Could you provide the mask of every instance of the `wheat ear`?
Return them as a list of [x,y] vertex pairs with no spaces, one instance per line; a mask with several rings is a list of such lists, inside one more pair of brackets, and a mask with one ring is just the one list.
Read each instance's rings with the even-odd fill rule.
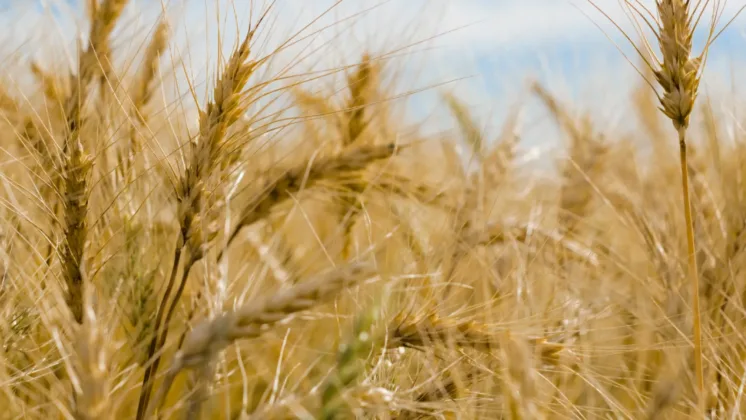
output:
[[176,354],[166,376],[148,410],[149,416],[156,410],[165,398],[177,374],[184,369],[201,370],[214,362],[218,354],[235,341],[258,337],[275,324],[285,321],[296,313],[304,311],[334,298],[340,291],[352,286],[374,275],[375,271],[372,265],[365,263],[353,263],[346,266],[330,270],[291,288],[279,292],[270,297],[258,299],[235,310],[197,324],[187,335],[180,350]]
[[65,192],[64,209],[64,216],[65,224],[63,249],[61,258],[67,290],[67,296],[66,300],[76,322],[81,323],[83,319],[83,294],[85,269],[84,258],[85,249],[88,233],[87,215],[88,207],[88,178],[91,167],[91,160],[84,152],[82,144],[76,135],[70,145],[64,161],[63,183]]
[[[414,315],[400,312],[394,319],[389,328],[388,347],[406,347],[421,350],[427,347],[442,345],[461,348],[470,348],[487,353],[500,349],[501,332],[493,331],[487,326],[476,321],[468,321],[449,318],[443,318],[433,313]],[[564,348],[561,344],[548,342],[544,337],[526,338],[526,343],[532,345],[542,361],[547,364],[556,365],[559,361],[560,354]]]
[[473,117],[466,104],[454,94],[449,92],[443,95],[444,100],[449,109],[451,114],[456,121],[463,137],[470,147],[472,154],[471,158],[475,159],[481,163],[483,157],[485,139],[481,128]]
[[[371,94],[374,90],[374,76],[376,72],[372,64],[370,54],[364,53],[360,64],[355,71],[347,77],[347,84],[350,95],[345,106],[344,117],[345,128],[342,139],[342,150],[348,150],[352,145],[361,143],[361,138],[369,123],[366,118],[366,106],[370,101]],[[340,197],[342,206],[340,218],[341,228],[343,235],[342,256],[345,260],[349,256],[353,230],[357,215],[362,207],[362,202],[359,194],[353,194]]]
[[83,322],[84,254],[87,239],[88,183],[92,162],[85,152],[80,136],[83,108],[90,83],[96,73],[97,50],[108,50],[108,40],[118,18],[127,2],[126,0],[107,0],[99,8],[92,23],[89,46],[80,56],[77,78],[72,84],[73,88],[64,105],[67,130],[63,152],[64,154],[61,171],[63,177],[64,199],[65,240],[62,252],[62,263],[67,289],[67,303],[77,323]]
[[[133,88],[132,101],[132,114],[141,127],[147,124],[148,115],[145,108],[152,98],[159,72],[161,56],[165,50],[169,39],[169,28],[167,20],[164,18],[158,24],[144,54],[143,62],[136,83]],[[138,139],[138,125],[133,122],[130,131],[130,137],[129,152],[125,160],[126,166],[124,170],[127,182],[130,183],[134,177],[133,171],[135,155],[140,151],[140,143]]]
[[360,137],[367,126],[367,122],[365,118],[365,107],[373,87],[374,68],[371,62],[371,57],[366,53],[355,72],[348,77],[347,83],[350,95],[345,111],[346,123],[346,132],[343,141],[343,145],[347,147],[357,142]]
[[150,101],[153,95],[154,81],[157,79],[160,66],[160,60],[161,56],[165,50],[169,39],[169,28],[168,21],[164,18],[158,24],[144,54],[142,66],[137,81],[135,85],[132,99],[135,115],[141,124],[145,124],[147,118],[143,109]]
[[[300,191],[303,187],[307,187],[322,179],[326,179],[346,173],[362,170],[366,168],[376,161],[387,159],[394,155],[397,150],[394,144],[378,146],[361,146],[335,156],[305,163],[287,171],[282,175],[268,182],[262,190],[249,201],[240,214],[239,221],[232,231],[227,242],[226,249],[235,240],[242,229],[253,224],[262,219],[266,218],[276,206],[290,198],[293,193]],[[220,260],[225,252],[224,248],[218,256]]]

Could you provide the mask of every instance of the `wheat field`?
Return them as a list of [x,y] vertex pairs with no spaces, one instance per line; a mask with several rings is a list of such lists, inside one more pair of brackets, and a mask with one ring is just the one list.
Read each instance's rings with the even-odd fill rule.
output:
[[[128,0],[89,0],[82,5],[81,38],[67,63],[54,56],[5,60],[0,78],[0,418],[15,419],[539,419],[741,419],[746,406],[746,136],[736,112],[718,113],[719,99],[698,92],[709,49],[731,17],[700,19],[710,7],[717,17],[721,1],[622,0],[631,16],[653,33],[624,33],[637,52],[627,63],[639,70],[639,79],[628,87],[636,130],[633,136],[605,128],[580,106],[553,93],[552,87],[534,80],[525,89],[553,119],[565,153],[550,157],[557,173],[546,177],[521,160],[521,109],[510,109],[494,139],[457,91],[431,87],[451,116],[451,129],[428,134],[400,108],[416,92],[396,85],[398,52],[360,48],[352,60],[317,71],[297,70],[328,51],[303,48],[287,65],[274,59],[298,40],[291,36],[272,49],[260,40],[273,30],[274,2],[252,2],[250,24],[239,33],[224,33],[236,43],[224,56],[209,57],[210,76],[190,74],[173,42],[174,26],[167,9],[146,25],[142,44],[123,52],[121,30],[131,24]],[[691,44],[694,31],[704,31],[708,41],[698,50]]]

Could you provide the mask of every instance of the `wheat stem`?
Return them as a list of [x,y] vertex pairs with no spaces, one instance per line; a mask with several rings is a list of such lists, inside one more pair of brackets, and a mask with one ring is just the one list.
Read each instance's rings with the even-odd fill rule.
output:
[[699,290],[699,278],[696,257],[694,231],[689,188],[687,156],[686,135],[686,127],[681,125],[678,129],[680,152],[680,160],[682,180],[682,188],[687,240],[688,266],[690,279],[692,283],[692,299],[693,321],[694,349],[695,367],[700,406],[702,406],[704,395],[704,386],[702,352],[701,324]]
[[[168,302],[168,298],[174,285],[177,272],[181,259],[183,244],[183,238],[180,237],[175,249],[171,272],[170,276],[164,296],[160,303],[155,320],[155,329],[152,336],[148,351],[148,358],[152,358],[157,351],[158,339],[158,327],[160,324]],[[149,366],[145,370],[142,389],[138,404],[137,419],[144,419],[145,410],[152,391],[154,373],[156,372],[160,360],[157,356]]]
[[[194,260],[190,258],[190,261],[185,265],[178,288],[175,293],[162,324],[162,332],[153,336],[153,341],[157,340],[157,345],[154,350],[163,349],[166,343],[169,331],[169,325],[178,304],[185,288],[190,271],[194,264]],[[151,379],[156,374],[160,364],[162,354],[155,354],[155,358],[150,366],[151,368]],[[150,397],[152,390],[152,380],[143,406],[144,411],[147,407],[147,401]],[[166,300],[164,299],[158,313],[164,313],[160,310],[165,308]],[[173,280],[168,284],[173,286]]]

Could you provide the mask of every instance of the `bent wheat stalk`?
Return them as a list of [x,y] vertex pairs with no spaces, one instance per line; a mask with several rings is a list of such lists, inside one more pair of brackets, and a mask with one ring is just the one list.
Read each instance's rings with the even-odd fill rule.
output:
[[292,288],[281,291],[268,298],[262,298],[210,320],[204,320],[188,333],[181,348],[175,355],[171,366],[153,401],[147,408],[147,419],[155,412],[166,396],[176,376],[184,369],[196,370],[210,372],[205,366],[211,365],[219,353],[236,340],[254,338],[258,337],[270,327],[286,320],[298,312],[304,311],[334,298],[340,291],[353,286],[375,274],[374,267],[367,263],[354,263],[343,267],[331,270]]
[[286,172],[281,176],[269,181],[261,191],[249,201],[240,214],[239,221],[231,232],[226,243],[226,247],[219,252],[218,259],[219,261],[227,249],[237,237],[243,228],[249,226],[266,217],[279,204],[290,198],[292,194],[312,185],[319,180],[331,178],[346,173],[362,170],[366,168],[376,161],[387,159],[393,156],[397,150],[396,145],[392,144],[385,145],[362,146],[334,156],[320,159],[314,162],[302,164]]

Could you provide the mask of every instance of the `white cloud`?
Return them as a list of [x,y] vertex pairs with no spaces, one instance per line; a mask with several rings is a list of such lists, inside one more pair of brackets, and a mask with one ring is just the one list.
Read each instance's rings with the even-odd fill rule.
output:
[[[503,48],[523,48],[545,44],[555,44],[565,42],[592,42],[605,41],[604,32],[616,40],[622,40],[621,35],[609,18],[619,25],[630,34],[634,34],[634,27],[630,19],[630,12],[621,6],[622,0],[462,0],[450,2],[448,12],[445,16],[444,26],[451,27],[470,25],[467,29],[458,32],[461,43],[480,49]],[[721,24],[733,17],[743,5],[733,1],[728,1],[722,7],[723,17]],[[746,20],[746,16],[741,16],[733,24],[742,29]],[[654,0],[643,0],[639,2],[654,11]],[[703,23],[712,17],[711,13],[704,13]]]
[[[333,68],[354,63],[364,49],[380,52],[402,51],[389,65],[400,72],[402,89],[414,90],[462,77],[475,76],[453,85],[480,117],[498,123],[524,92],[524,80],[530,75],[538,77],[568,100],[592,110],[605,120],[614,123],[621,119],[630,84],[641,81],[606,37],[604,31],[636,61],[630,47],[615,27],[586,0],[344,0],[338,5],[336,0],[278,0],[258,36],[256,56],[270,51],[294,35],[298,43],[276,58],[269,70],[275,74],[295,62],[294,73],[304,72],[309,68]],[[270,0],[165,0],[176,32],[174,40],[175,50],[184,55],[189,80],[198,83],[209,81],[218,61],[217,27],[223,38],[222,54],[227,54],[247,27],[250,15],[255,20]],[[12,12],[0,15],[0,22],[6,29],[1,47],[8,51],[29,46],[43,34],[43,43],[57,55],[61,55],[60,43],[72,49],[71,34],[83,15],[69,8],[53,18],[25,2]],[[152,19],[161,9],[161,3],[148,0],[134,0],[127,16],[131,35],[118,40],[120,47],[133,54],[141,47]],[[746,48],[739,36],[746,26],[746,16],[741,16],[728,31],[738,42],[712,56],[706,79],[713,90],[727,91],[728,72],[741,62],[731,61],[733,48]],[[550,122],[535,108],[527,112],[528,143],[539,143],[548,137]],[[435,92],[431,91],[414,96],[412,111],[418,119],[430,115],[437,103]],[[633,29],[618,0],[592,0],[628,31]],[[738,10],[742,2],[730,0],[725,5],[723,24]],[[436,129],[448,124],[441,111],[430,117],[427,124]],[[640,0],[650,8],[654,0]],[[307,60],[297,58],[312,51]],[[46,0],[60,5],[63,0]],[[54,29],[39,32],[40,27]]]

